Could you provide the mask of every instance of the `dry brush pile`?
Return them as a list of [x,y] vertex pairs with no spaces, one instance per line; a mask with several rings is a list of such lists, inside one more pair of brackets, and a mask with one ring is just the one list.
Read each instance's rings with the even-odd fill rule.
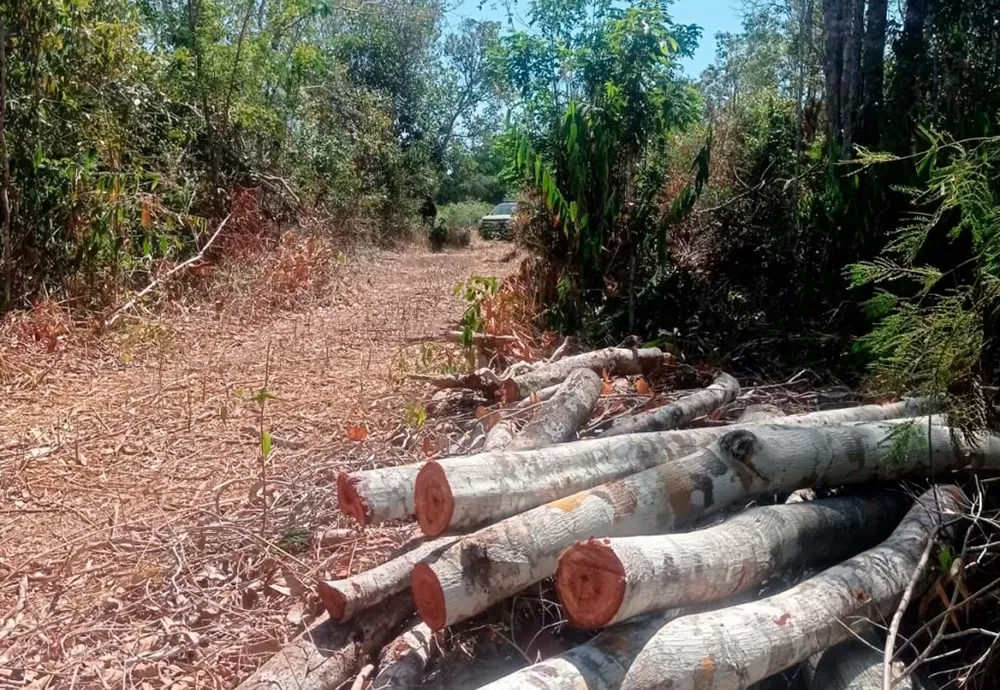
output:
[[[970,544],[990,529],[981,491],[965,491],[954,483],[960,475],[967,490],[981,485],[967,477],[1000,468],[1000,437],[985,435],[972,441],[954,432],[924,399],[784,414],[773,407],[744,405],[755,397],[727,373],[716,373],[708,386],[679,392],[667,405],[653,390],[678,371],[692,371],[655,348],[611,348],[571,355],[565,343],[548,359],[433,380],[432,409],[477,409],[461,429],[424,442],[427,462],[340,474],[337,487],[338,507],[362,525],[415,519],[425,539],[410,550],[366,572],[316,585],[328,615],[245,681],[241,688],[406,688],[419,686],[435,651],[434,634],[471,618],[551,577],[566,621],[577,629],[601,632],[586,642],[478,687],[556,689],[744,688],[794,669],[801,688],[924,688],[917,673],[943,643],[966,635],[995,636],[960,624],[955,613],[989,588],[973,593],[964,583],[962,572],[985,562]],[[978,667],[972,662],[952,680],[968,680]],[[477,348],[496,346],[489,336],[477,336]],[[723,420],[740,406],[747,407],[734,423]]]

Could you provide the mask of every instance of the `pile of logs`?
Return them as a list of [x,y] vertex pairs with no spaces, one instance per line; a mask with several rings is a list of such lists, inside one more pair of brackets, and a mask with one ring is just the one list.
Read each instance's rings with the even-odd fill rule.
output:
[[[432,652],[433,633],[468,619],[540,581],[552,578],[569,625],[601,632],[582,645],[490,683],[488,689],[743,688],[797,665],[810,669],[809,688],[882,688],[882,657],[854,638],[871,634],[873,621],[887,620],[928,583],[926,563],[966,510],[967,499],[957,486],[928,483],[961,468],[1000,468],[1000,438],[989,435],[966,444],[920,399],[783,416],[777,411],[748,410],[734,424],[680,428],[734,401],[741,393],[736,379],[721,372],[709,386],[661,406],[595,425],[590,417],[612,378],[650,376],[666,361],[659,349],[610,348],[518,368],[518,373],[502,376],[485,370],[440,384],[456,388],[466,386],[502,401],[501,410],[530,411],[520,429],[512,420],[493,421],[475,454],[340,475],[337,487],[340,508],[363,525],[415,519],[426,538],[419,546],[367,572],[341,580],[318,582],[318,592],[330,616],[272,659],[242,688],[335,688],[353,679],[353,689],[418,687]],[[923,482],[920,496],[903,490],[903,479]],[[895,679],[895,687],[920,687],[915,678]],[[849,669],[863,669],[872,683],[849,686],[864,674]],[[823,497],[803,500],[806,489],[818,489]],[[761,598],[763,584],[784,581]],[[577,441],[579,430],[590,422],[589,437]]]

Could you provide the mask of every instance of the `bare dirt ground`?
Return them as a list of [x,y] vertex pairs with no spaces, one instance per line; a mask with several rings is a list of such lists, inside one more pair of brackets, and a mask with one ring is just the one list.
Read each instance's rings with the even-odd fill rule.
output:
[[[515,269],[516,261],[502,261],[510,245],[474,242],[471,248],[432,254],[422,248],[347,257],[325,298],[302,310],[250,314],[207,304],[132,321],[113,335],[79,341],[58,329],[36,342],[22,325],[7,324],[0,338],[0,687],[163,688],[233,687],[320,613],[310,582],[318,575],[340,577],[365,569],[413,533],[408,526],[356,533],[325,543],[316,537],[325,529],[352,527],[335,509],[333,480],[338,470],[417,460],[390,441],[406,434],[421,388],[404,375],[428,366],[427,347],[409,342],[455,327],[465,307],[452,288],[472,274],[502,277]],[[261,426],[273,437],[269,458],[262,462]]]

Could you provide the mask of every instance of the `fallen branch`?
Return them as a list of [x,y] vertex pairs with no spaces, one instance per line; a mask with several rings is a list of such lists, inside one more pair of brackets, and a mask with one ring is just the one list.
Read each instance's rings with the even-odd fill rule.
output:
[[621,417],[602,433],[602,437],[608,437],[627,434],[675,429],[735,399],[739,393],[740,387],[736,379],[725,373],[720,373],[714,382],[706,388],[661,407],[634,415]]
[[561,382],[574,370],[586,368],[598,373],[605,371],[614,375],[647,374],[660,368],[663,361],[663,354],[658,348],[627,349],[623,348],[606,348],[599,350],[567,357],[542,365],[527,373],[508,379],[504,383],[505,400],[509,403],[519,400],[534,392]]
[[[731,426],[619,436],[583,441],[516,453],[486,453],[463,457],[445,458],[424,465],[417,474],[412,490],[418,522],[427,536],[436,536],[451,530],[469,530],[522,512],[573,493],[678,459],[736,429],[757,427],[746,425],[741,427]],[[867,406],[811,413],[781,419],[783,425],[820,425],[852,421],[869,421],[922,414],[921,404],[915,400],[882,406]],[[392,500],[397,504],[406,499],[397,497]],[[401,492],[405,483],[396,482]]]
[[230,213],[220,223],[215,231],[203,247],[192,257],[173,267],[162,275],[154,279],[144,288],[125,304],[118,308],[104,321],[102,328],[107,329],[114,325],[121,315],[133,307],[146,295],[175,274],[193,264],[204,259],[205,252],[210,248],[225,226],[232,214]]
[[409,690],[421,685],[424,670],[436,648],[433,642],[433,633],[425,623],[417,622],[410,626],[394,640],[384,647],[379,657],[379,671],[373,683],[373,690]]
[[556,444],[572,439],[578,430],[588,419],[601,394],[602,382],[597,374],[587,369],[579,369],[572,372],[548,402],[544,403],[532,421],[528,422],[508,446],[510,450],[523,450]]
[[559,553],[571,544],[588,538],[663,533],[753,496],[788,492],[810,485],[826,486],[892,479],[963,467],[973,458],[975,466],[1000,466],[1000,437],[985,435],[979,448],[953,447],[949,428],[932,426],[925,432],[916,421],[906,439],[920,446],[913,452],[890,441],[899,426],[890,423],[835,427],[761,426],[732,431],[704,450],[616,481],[574,494],[509,518],[462,538],[434,559],[415,565],[412,577],[413,600],[425,621],[435,630],[477,614],[530,585],[554,574]]
[[491,369],[483,368],[471,373],[460,376],[443,376],[415,373],[406,375],[408,378],[427,381],[432,386],[439,389],[456,388],[464,388],[478,390],[484,393],[487,398],[492,398],[504,387],[504,383]]
[[237,690],[327,690],[338,687],[356,676],[365,660],[384,645],[412,612],[412,604],[408,592],[401,592],[353,624],[340,625],[326,618],[284,647],[251,676],[238,686]]
[[748,510],[717,526],[683,534],[583,541],[571,547],[560,556],[555,578],[556,588],[569,621],[579,628],[601,628],[650,612],[721,600],[757,586],[781,570],[833,563],[886,539],[906,512],[910,502],[900,493],[880,492],[872,495],[826,499],[809,503],[769,506]]
[[926,543],[940,523],[959,513],[967,502],[960,489],[951,485],[926,492],[890,537],[880,545],[827,570],[786,591],[759,601],[679,618],[663,625],[636,657],[622,683],[621,690],[647,690],[698,686],[707,690],[735,690],[779,672],[851,636],[853,630],[864,629],[870,621],[892,611],[908,583]]
[[417,563],[442,551],[456,541],[457,536],[424,542],[411,550],[372,569],[344,579],[321,581],[317,583],[317,590],[321,600],[332,620],[340,622],[351,620],[355,615],[387,600],[407,588],[412,567]]

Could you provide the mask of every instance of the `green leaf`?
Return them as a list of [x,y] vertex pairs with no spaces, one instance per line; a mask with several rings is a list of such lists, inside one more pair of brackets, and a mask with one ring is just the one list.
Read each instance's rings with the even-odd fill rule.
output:
[[271,435],[266,431],[262,430],[260,439],[261,445],[261,452],[263,457],[267,458],[270,456],[272,448],[272,442]]

